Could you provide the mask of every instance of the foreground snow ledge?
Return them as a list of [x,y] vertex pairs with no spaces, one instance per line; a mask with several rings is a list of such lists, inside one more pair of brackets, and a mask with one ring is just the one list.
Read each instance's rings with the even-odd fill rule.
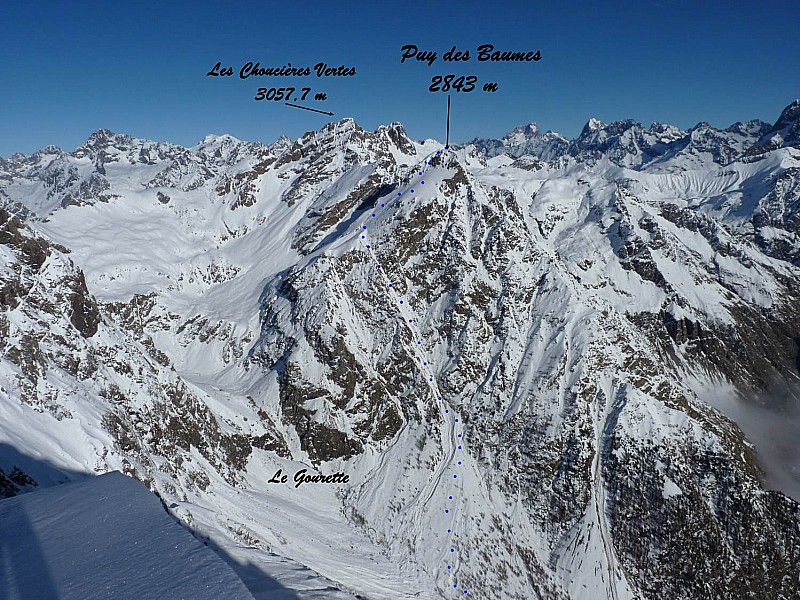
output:
[[168,600],[187,599],[252,599],[251,595],[229,566],[210,549],[196,539],[165,511],[158,498],[137,481],[117,471],[79,482],[56,486],[0,501],[0,597],[8,600],[43,598],[86,600],[96,598]]

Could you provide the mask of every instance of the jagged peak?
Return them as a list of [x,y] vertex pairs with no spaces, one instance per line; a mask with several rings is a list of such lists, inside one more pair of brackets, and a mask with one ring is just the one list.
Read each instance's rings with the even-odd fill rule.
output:
[[364,131],[359,125],[353,117],[344,117],[338,122],[333,122],[329,123],[322,128],[322,131],[335,130],[338,134],[347,131]]
[[408,155],[417,154],[414,146],[403,124],[399,122],[392,122],[391,124],[378,127],[375,131],[375,135],[385,135],[398,150]]
[[763,132],[771,128],[772,125],[759,119],[754,119],[746,122],[737,121],[724,130],[724,131],[733,133],[746,134],[759,130]]
[[106,128],[100,128],[92,133],[87,140],[86,145],[99,145],[106,144],[110,142],[129,141],[133,138],[129,135],[116,133]]
[[110,138],[117,135],[108,128],[99,128],[92,133],[88,139],[90,140],[95,139]]
[[508,138],[513,136],[516,134],[522,134],[526,137],[530,137],[537,136],[541,134],[541,130],[537,123],[531,121],[531,123],[518,126],[510,132],[503,138]]
[[197,144],[190,149],[196,152],[213,152],[218,153],[233,149],[247,143],[230,134],[208,134]]
[[379,134],[383,132],[396,132],[403,135],[403,136],[408,137],[407,132],[404,125],[400,121],[396,121],[387,125],[385,124],[381,125],[375,129],[374,133]]
[[593,132],[604,128],[606,124],[602,121],[593,117],[587,121],[582,131],[581,136],[587,135]]
[[[63,154],[65,152],[59,146],[53,145],[49,145],[37,151],[36,154],[40,156],[43,155]],[[11,157],[17,156],[17,153]],[[18,156],[22,156],[21,154]]]
[[269,148],[276,149],[286,149],[292,146],[294,141],[285,135],[281,134],[275,141],[268,145]]
[[315,143],[322,140],[318,137],[323,135],[322,139],[332,136],[338,137],[351,135],[355,133],[363,133],[364,131],[352,117],[346,117],[337,122],[332,121],[324,125],[321,129],[308,131],[303,134],[298,142],[304,145],[308,143]]
[[654,122],[650,125],[649,130],[651,132],[657,133],[670,132],[681,132],[685,133],[681,128],[671,124],[658,122]]
[[89,153],[89,154],[112,147],[116,147],[120,149],[126,149],[131,145],[134,139],[131,135],[116,133],[106,128],[100,128],[92,133],[87,140],[76,149],[72,154],[74,156],[81,156]]
[[782,112],[778,119],[774,124],[773,129],[777,130],[788,126],[796,122],[800,121],[800,99],[796,99],[787,106]]
[[591,137],[598,133],[603,132],[608,135],[620,135],[629,130],[633,129],[644,130],[644,126],[640,123],[633,119],[629,119],[617,120],[607,124],[595,118],[591,118],[584,127],[578,139],[587,138]]

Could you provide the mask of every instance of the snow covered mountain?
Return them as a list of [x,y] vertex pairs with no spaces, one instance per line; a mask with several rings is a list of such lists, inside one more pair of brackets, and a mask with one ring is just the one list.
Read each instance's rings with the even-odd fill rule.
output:
[[490,158],[502,154],[507,154],[515,158],[525,155],[534,156],[542,160],[551,161],[565,154],[570,142],[560,134],[550,131],[542,134],[536,122],[517,128],[505,135],[501,140],[481,139],[475,139],[471,143],[479,148],[484,155]]
[[[400,123],[365,132],[351,118],[270,146],[210,135],[191,149],[100,130],[73,153],[54,148],[0,160],[0,339],[0,448],[45,459],[59,469],[98,473],[118,469],[146,483],[183,523],[234,559],[306,598],[506,598],[510,599],[791,598],[800,594],[800,515],[797,471],[746,438],[734,421],[737,405],[756,406],[776,414],[796,408],[800,361],[800,157],[797,101],[771,126],[755,121],[718,130],[702,123],[687,133],[669,125],[590,121],[575,141],[528,125],[497,141],[478,140],[459,149],[410,140]],[[37,474],[1,460],[0,489],[12,494],[35,487]],[[305,469],[307,474],[342,475],[335,483],[272,483]],[[247,588],[259,597],[260,578],[254,575]]]

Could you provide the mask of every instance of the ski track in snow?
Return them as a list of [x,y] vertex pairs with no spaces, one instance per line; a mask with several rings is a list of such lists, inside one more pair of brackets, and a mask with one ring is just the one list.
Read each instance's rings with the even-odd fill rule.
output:
[[[369,237],[369,221],[359,223],[358,228],[353,231],[354,235],[358,235],[362,246],[374,263],[387,291],[387,295],[396,307],[404,325],[410,330],[416,345],[410,349],[410,354],[415,355],[423,372],[428,378],[428,385],[435,397],[445,426],[442,430],[442,445],[447,451],[426,483],[425,487],[417,493],[406,508],[406,511],[421,501],[426,504],[432,497],[435,491],[445,480],[444,476],[451,467],[454,471],[463,463],[455,457],[459,452],[463,452],[463,433],[460,429],[461,419],[453,415],[441,396],[433,373],[430,368],[431,364],[422,347],[423,336],[416,325],[414,315],[401,295],[396,292],[391,278],[386,272],[375,253],[375,247]],[[455,485],[456,492],[447,495],[451,505],[444,511],[451,516],[451,524],[447,531],[450,541],[449,548],[445,549],[443,562],[450,573],[452,589],[468,594],[469,590],[458,586],[458,555],[455,528],[455,511],[450,508],[455,505],[462,491],[461,486]],[[415,198],[415,182],[422,186],[425,182],[421,178],[432,165],[432,153],[421,163],[415,165],[414,170],[417,174],[402,191],[398,192],[391,200],[387,199],[371,211],[365,211],[369,219],[376,218],[382,212],[386,212],[390,205],[402,204],[401,197]],[[448,147],[444,154],[440,150],[436,150],[436,155],[446,156]],[[453,473],[453,479],[458,480],[458,473]]]

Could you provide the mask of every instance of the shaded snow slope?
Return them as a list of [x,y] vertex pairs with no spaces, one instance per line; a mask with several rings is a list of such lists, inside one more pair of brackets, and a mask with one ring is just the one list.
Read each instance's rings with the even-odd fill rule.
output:
[[194,600],[223,598],[252,600],[250,593],[229,567],[211,550],[196,539],[167,513],[159,500],[140,483],[116,471],[80,482],[61,485],[0,501],[0,595],[9,600],[35,598],[68,600],[111,599]]

